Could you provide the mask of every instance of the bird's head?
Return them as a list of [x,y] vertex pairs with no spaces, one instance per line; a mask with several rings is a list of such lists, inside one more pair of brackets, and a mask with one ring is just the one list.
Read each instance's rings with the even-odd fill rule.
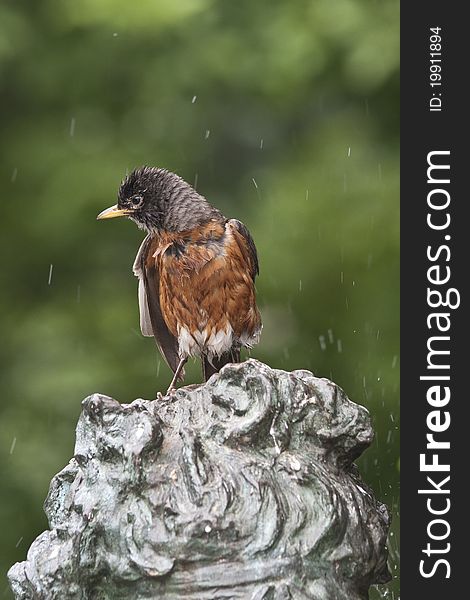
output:
[[190,229],[208,221],[212,218],[223,218],[220,212],[212,206],[186,182],[177,175],[161,168],[145,166],[134,170],[122,181],[118,194],[118,203],[100,213],[96,219],[105,219],[123,216],[130,218],[141,228],[151,233],[161,231],[182,231]]

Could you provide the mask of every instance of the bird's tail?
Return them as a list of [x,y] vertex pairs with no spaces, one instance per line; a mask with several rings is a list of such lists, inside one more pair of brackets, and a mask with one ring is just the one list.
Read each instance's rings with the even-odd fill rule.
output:
[[236,363],[240,362],[240,348],[234,347],[228,351],[223,354],[219,357],[213,357],[210,361],[206,355],[202,356],[202,366],[204,381],[208,381],[208,380],[213,374],[218,372],[223,366],[229,363]]

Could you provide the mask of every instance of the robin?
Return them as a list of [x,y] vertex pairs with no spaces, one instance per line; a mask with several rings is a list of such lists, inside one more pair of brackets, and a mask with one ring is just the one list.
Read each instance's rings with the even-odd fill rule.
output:
[[242,347],[250,348],[259,341],[262,326],[255,296],[255,278],[259,271],[257,252],[253,239],[245,225],[236,219],[228,219],[178,175],[162,168],[144,166],[135,170],[122,181],[118,194],[118,203],[100,213],[96,219],[104,219],[126,216],[147,233],[139,249],[132,270],[139,280],[138,291],[141,331],[144,336],[154,337],[161,353],[174,375],[167,393],[174,389],[178,380],[184,381],[184,366],[190,356],[201,356],[204,381],[228,362],[240,362],[240,351]]

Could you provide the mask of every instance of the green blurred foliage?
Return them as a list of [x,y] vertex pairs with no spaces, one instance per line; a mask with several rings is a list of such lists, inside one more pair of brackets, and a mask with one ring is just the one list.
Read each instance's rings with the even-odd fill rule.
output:
[[[390,546],[394,582],[371,595],[398,597],[398,321],[399,317],[398,178],[399,9],[397,0],[260,0],[256,2],[220,0],[144,0],[134,4],[123,0],[3,0],[0,6],[1,158],[1,360],[0,448],[1,466],[0,519],[2,524],[0,567],[3,573],[15,560],[22,560],[31,541],[47,526],[41,507],[51,478],[73,454],[74,430],[83,397],[98,390],[127,403],[137,397],[151,398],[168,384],[170,373],[158,357],[152,340],[141,338],[138,325],[136,283],[130,269],[142,234],[131,222],[96,222],[96,213],[115,202],[118,184],[127,171],[141,164],[162,165],[182,175],[225,213],[247,223],[258,245],[261,269],[257,292],[264,320],[263,339],[252,355],[282,370],[308,368],[339,383],[352,399],[369,407],[378,433],[374,445],[359,462],[364,477],[395,513]],[[190,368],[188,381],[200,381],[198,366]]]

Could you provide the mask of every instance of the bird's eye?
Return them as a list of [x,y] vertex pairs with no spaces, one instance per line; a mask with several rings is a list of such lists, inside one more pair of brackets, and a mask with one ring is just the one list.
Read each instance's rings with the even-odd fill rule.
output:
[[143,201],[143,196],[139,194],[140,195],[135,195],[130,198],[130,201],[133,207],[134,208],[138,208],[142,205]]

